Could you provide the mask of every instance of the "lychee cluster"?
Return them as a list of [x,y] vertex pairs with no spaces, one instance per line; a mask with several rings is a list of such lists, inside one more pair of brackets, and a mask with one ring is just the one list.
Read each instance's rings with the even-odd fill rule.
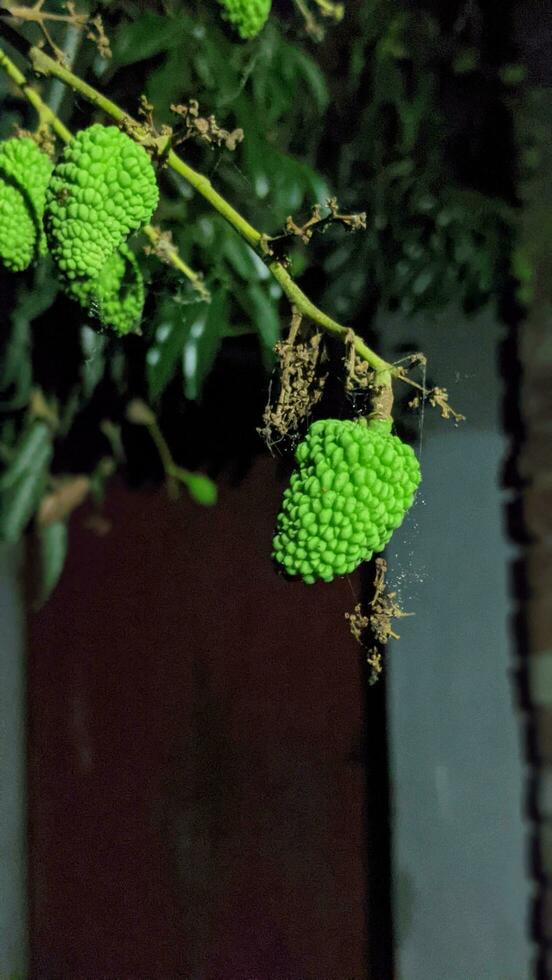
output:
[[14,272],[24,271],[39,255],[45,254],[46,244],[42,224],[47,185],[52,171],[52,164],[48,156],[42,152],[34,141],[26,136],[4,140],[0,145],[0,260],[7,269]]
[[242,39],[254,38],[264,26],[270,13],[272,0],[219,0],[225,11],[225,17],[236,30]]
[[392,434],[390,420],[348,420],[324,419],[312,424],[304,440],[297,448],[295,455],[299,468],[292,474],[289,487],[284,492],[282,509],[278,517],[273,556],[289,576],[300,576],[306,584],[312,584],[318,579],[328,582],[337,576],[349,573],[383,549],[403,520],[412,502],[421,477],[419,463],[411,447]]
[[66,148],[52,175],[48,188],[45,216],[45,226],[50,250],[63,276],[68,280],[97,277],[110,257],[125,241],[130,234],[148,222],[158,202],[158,189],[152,164],[146,151],[118,128],[96,124],[80,132]]
[[22,271],[49,248],[56,263],[64,290],[103,323],[123,335],[137,326],[144,304],[144,283],[138,263],[126,243],[128,236],[149,220],[159,198],[154,169],[146,151],[120,130],[112,126],[93,125],[77,134],[55,167],[32,139],[20,137],[0,142],[0,261],[13,272]]

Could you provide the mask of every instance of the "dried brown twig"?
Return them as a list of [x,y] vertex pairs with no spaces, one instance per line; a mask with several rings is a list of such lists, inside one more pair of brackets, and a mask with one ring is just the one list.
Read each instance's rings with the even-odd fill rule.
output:
[[454,410],[448,401],[449,397],[448,391],[442,387],[435,387],[425,392],[422,396],[417,395],[408,402],[408,407],[414,409],[420,406],[422,397],[427,400],[432,407],[437,407],[442,418],[446,420],[453,418],[455,422],[466,421],[466,416]]
[[181,144],[194,137],[213,145],[224,146],[232,152],[244,137],[243,129],[239,128],[229,131],[219,125],[214,115],[204,117],[199,115],[199,103],[194,98],[185,104],[170,104],[171,111],[179,117],[181,121],[175,128],[164,123],[157,127],[154,121],[154,108],[145,95],[141,95],[137,114],[140,119],[139,123],[130,116],[124,116],[121,122],[124,129],[132,138],[136,139],[149,150],[154,152],[160,165],[166,163],[171,152]]
[[[292,308],[292,316],[290,330],[287,338],[276,345],[274,349],[279,359],[279,388],[278,397],[275,404],[269,399],[263,415],[264,426],[258,430],[270,448],[279,439],[296,430],[321,397],[328,373],[319,373],[319,366],[324,362],[325,356],[321,333],[310,328],[304,329],[302,315],[296,308]],[[300,336],[301,328],[304,332]]]
[[53,480],[54,485],[52,491],[44,496],[40,504],[36,517],[36,523],[38,527],[43,528],[47,527],[54,523],[67,519],[73,511],[83,503],[89,494],[91,482],[89,475],[81,474]]
[[309,219],[302,225],[297,224],[291,215],[287,217],[284,234],[268,237],[268,244],[298,237],[305,244],[309,243],[315,231],[323,233],[330,224],[341,224],[350,231],[366,230],[367,217],[365,212],[343,214],[339,212],[339,206],[336,198],[332,197],[327,201],[325,206],[328,210],[328,214],[322,216],[322,205],[317,204],[312,207]]
[[397,640],[401,638],[392,628],[391,623],[394,618],[402,618],[414,615],[414,613],[404,613],[396,601],[396,592],[387,592],[385,577],[387,570],[387,564],[384,558],[377,558],[375,562],[376,566],[376,576],[374,582],[374,595],[370,603],[370,625],[376,640],[385,645],[391,637]]
[[234,151],[239,143],[243,141],[244,135],[243,129],[239,128],[229,131],[219,125],[214,115],[203,117],[199,115],[199,103],[194,99],[190,99],[188,103],[182,104],[170,104],[171,111],[180,117],[182,127],[181,131],[175,130],[172,141],[173,146],[178,146],[190,138],[199,137],[202,141],[219,146],[224,145],[227,150]]
[[387,571],[387,564],[384,558],[377,558],[375,562],[376,566],[376,573],[374,581],[374,594],[369,604],[367,612],[363,612],[361,604],[357,604],[353,613],[346,613],[345,617],[349,622],[351,634],[362,646],[364,636],[368,630],[375,641],[368,649],[367,656],[367,662],[371,669],[370,676],[370,683],[374,683],[382,672],[382,651],[378,648],[386,645],[391,638],[397,640],[401,637],[392,629],[392,620],[414,615],[415,614],[402,611],[396,600],[396,592],[387,592],[385,578]]
[[346,340],[344,361],[345,367],[345,392],[352,393],[359,390],[366,390],[372,387],[375,379],[375,372],[366,361],[359,357],[356,351],[354,343],[354,332],[351,330]]
[[162,262],[176,269],[184,274],[200,297],[206,302],[210,302],[212,296],[204,283],[201,273],[194,270],[183,260],[173,242],[171,230],[162,230],[154,225],[147,225],[142,230],[151,244],[144,247],[145,254],[153,254]]

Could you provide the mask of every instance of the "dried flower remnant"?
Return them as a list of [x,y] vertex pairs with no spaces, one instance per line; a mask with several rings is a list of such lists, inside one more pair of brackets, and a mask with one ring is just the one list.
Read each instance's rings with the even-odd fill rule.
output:
[[274,347],[279,361],[279,392],[275,404],[269,399],[263,415],[264,426],[259,429],[259,434],[263,437],[270,448],[275,442],[298,429],[301,423],[310,413],[322,396],[327,374],[318,370],[324,362],[325,358],[321,335],[318,331],[306,330],[300,333],[302,326],[302,315],[294,309],[288,337]]
[[397,603],[396,592],[387,592],[385,578],[387,571],[387,564],[384,558],[376,558],[376,573],[374,581],[374,593],[366,612],[363,612],[361,604],[357,604],[353,613],[346,613],[344,617],[348,620],[351,633],[358,643],[364,645],[364,636],[368,631],[378,645],[371,645],[367,652],[367,663],[370,668],[370,684],[375,683],[382,671],[382,651],[378,648],[386,645],[390,639],[400,639],[400,635],[395,632],[392,625],[392,620],[414,615],[414,613],[405,613]]

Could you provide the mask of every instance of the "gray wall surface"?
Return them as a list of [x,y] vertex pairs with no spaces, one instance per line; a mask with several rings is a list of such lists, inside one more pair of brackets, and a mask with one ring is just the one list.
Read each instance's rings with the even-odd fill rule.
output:
[[416,615],[399,623],[400,640],[393,644],[388,657],[394,848],[394,886],[397,915],[397,973],[401,980],[527,980],[532,974],[528,929],[530,890],[523,815],[524,763],[521,754],[521,732],[514,679],[515,649],[508,625],[514,608],[509,593],[509,564],[517,552],[506,536],[503,505],[508,493],[499,484],[509,444],[500,427],[501,386],[496,359],[501,330],[487,318],[467,322],[453,313],[441,323],[405,325],[395,319],[380,324],[387,357],[393,357],[394,345],[405,341],[428,355],[432,382],[449,388],[451,404],[468,417],[459,427],[440,418],[437,410],[427,407],[416,447],[421,454],[423,481],[415,506],[387,551],[390,584],[397,589],[403,609]]
[[27,964],[26,854],[25,746],[24,673],[24,635],[21,596],[18,586],[18,557],[15,551],[2,548],[0,552],[0,976],[3,980],[11,975],[24,976]]

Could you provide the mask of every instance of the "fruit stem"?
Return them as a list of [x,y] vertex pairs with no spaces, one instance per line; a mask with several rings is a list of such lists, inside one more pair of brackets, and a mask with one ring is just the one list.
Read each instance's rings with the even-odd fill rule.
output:
[[388,371],[383,370],[376,373],[372,390],[372,409],[368,416],[368,420],[376,420],[387,421],[392,420],[392,410],[394,397],[393,392],[391,376]]

